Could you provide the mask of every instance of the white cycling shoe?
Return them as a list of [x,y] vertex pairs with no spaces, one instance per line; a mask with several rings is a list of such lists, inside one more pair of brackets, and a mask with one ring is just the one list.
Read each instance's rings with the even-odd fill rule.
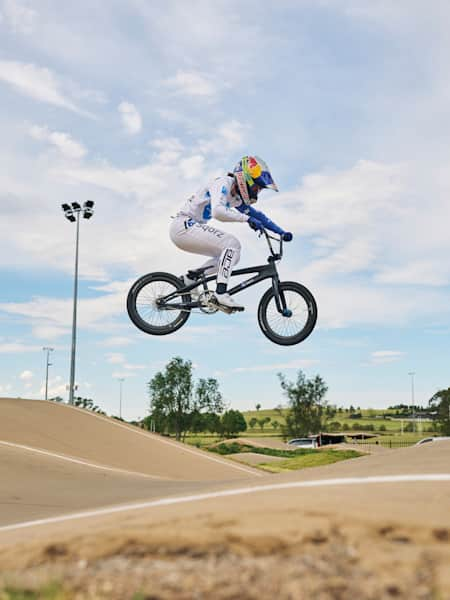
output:
[[227,293],[223,293],[221,294],[215,293],[215,297],[218,303],[219,304],[228,308],[238,310],[244,310],[244,306],[238,303]]

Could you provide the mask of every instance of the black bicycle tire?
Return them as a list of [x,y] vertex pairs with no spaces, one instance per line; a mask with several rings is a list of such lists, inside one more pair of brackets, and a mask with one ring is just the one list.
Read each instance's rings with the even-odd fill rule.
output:
[[268,289],[262,297],[258,306],[258,322],[262,332],[269,339],[276,344],[286,346],[298,344],[306,339],[313,331],[317,321],[318,313],[317,305],[313,295],[305,286],[296,282],[289,281],[285,282],[280,282],[279,287],[283,290],[289,290],[297,292],[307,303],[309,315],[304,328],[297,334],[293,336],[280,336],[273,331],[267,321],[267,308],[270,301],[274,296],[274,292],[272,288]]
[[[186,322],[190,315],[190,311],[181,312],[179,316],[171,323],[165,326],[159,327],[153,326],[140,317],[136,308],[136,302],[137,296],[144,286],[153,281],[164,281],[172,284],[179,290],[183,285],[182,281],[177,277],[169,273],[163,272],[155,272],[144,275],[134,282],[127,295],[127,311],[131,320],[136,327],[148,334],[153,335],[168,335],[180,329]],[[183,302],[191,302],[190,293],[182,296]]]

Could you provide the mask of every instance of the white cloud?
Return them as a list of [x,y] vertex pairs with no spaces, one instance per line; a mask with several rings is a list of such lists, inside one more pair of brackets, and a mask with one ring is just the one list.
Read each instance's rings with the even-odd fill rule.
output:
[[124,101],[118,105],[118,110],[121,115],[123,125],[126,132],[132,135],[139,133],[142,129],[142,118],[139,112],[134,104]]
[[66,334],[70,333],[71,329],[69,326],[62,326],[46,324],[35,324],[32,328],[32,332],[34,337],[44,340],[53,340]]
[[246,143],[246,139],[250,130],[250,126],[235,119],[232,119],[214,129],[207,139],[203,139],[199,141],[198,146],[199,151],[204,154],[218,154],[222,160],[224,151],[229,152],[244,152],[244,147]]
[[[44,297],[34,297],[29,302],[5,303],[0,303],[0,311],[21,316],[23,322],[29,323],[34,328],[49,328],[56,338],[59,329],[59,335],[68,333],[67,323],[71,323],[73,306],[73,300]],[[123,293],[111,293],[88,299],[79,298],[77,314],[78,327],[103,332],[106,326],[110,332],[121,327],[116,323],[115,319],[123,314]],[[42,350],[40,346],[29,347],[24,344],[0,344],[0,352],[16,352]]]
[[179,70],[174,77],[167,79],[165,83],[170,88],[177,94],[196,97],[212,97],[216,95],[218,91],[218,86],[208,77],[200,72],[192,71],[183,71]]
[[115,379],[127,378],[136,377],[136,374],[129,371],[116,371],[112,373],[112,378]]
[[439,286],[447,286],[450,280],[450,264],[446,261],[441,261],[437,256],[435,260],[417,260],[413,262],[399,266],[385,266],[382,271],[376,275],[375,281],[383,284],[406,285]]
[[180,160],[180,164],[181,172],[186,179],[196,179],[201,175],[204,170],[204,166],[205,160],[203,156],[199,155],[195,155],[188,158]]
[[4,353],[11,354],[15,353],[32,352],[42,351],[42,346],[30,345],[18,342],[11,342],[9,343],[0,343],[0,353]]
[[107,362],[113,364],[121,364],[125,362],[125,358],[123,354],[119,353],[109,353],[107,356]]
[[[373,286],[373,298],[383,295],[389,285],[443,286],[450,282],[450,265],[441,257],[450,252],[450,243],[445,224],[450,221],[450,206],[446,199],[449,183],[439,168],[421,166],[429,172],[427,190],[422,180],[422,172],[414,162],[392,165],[359,160],[352,168],[339,171],[324,171],[306,176],[299,187],[292,192],[282,193],[271,211],[274,221],[287,228],[285,216],[289,215],[289,229],[299,236],[308,236],[312,246],[312,255],[308,265],[302,271],[302,278],[316,285],[330,287],[331,281],[345,283],[343,277],[359,273],[365,280],[365,295],[369,290],[369,283]],[[361,293],[357,291],[357,295],[362,302]],[[286,255],[291,249],[286,247]]]
[[157,149],[160,153],[167,152],[175,153],[177,156],[184,150],[184,146],[178,138],[174,137],[169,137],[167,138],[156,138],[151,141],[151,145]]
[[38,14],[35,10],[16,0],[3,0],[1,7],[5,20],[14,33],[29,34],[33,32]]
[[19,377],[21,380],[26,381],[34,377],[32,371],[28,370],[26,370],[22,372]]
[[65,95],[62,90],[62,84],[56,75],[50,70],[31,63],[25,63],[14,61],[0,60],[0,81],[3,81],[19,92],[38,101],[61,107],[86,116],[93,116],[88,113],[80,109],[69,99]]
[[131,339],[127,337],[115,336],[112,337],[108,338],[99,343],[99,345],[106,347],[123,346],[129,345],[135,342]]
[[404,355],[404,353],[399,351],[383,350],[381,351],[376,351],[371,353],[371,362],[374,364],[381,364],[393,362],[400,360]]
[[250,126],[244,124],[237,120],[234,119],[220,126],[218,130],[219,134],[224,141],[227,149],[232,150],[243,145],[244,141],[244,133],[246,133]]
[[64,157],[77,160],[83,158],[87,153],[87,149],[80,143],[76,141],[68,134],[63,132],[51,131],[46,126],[42,127],[35,125],[29,129],[30,136],[36,140],[48,142],[57,148]]
[[277,371],[283,369],[293,369],[306,368],[319,363],[319,361],[315,359],[295,359],[284,363],[279,363],[264,365],[256,365],[248,367],[237,367],[232,371],[238,373],[252,372]]

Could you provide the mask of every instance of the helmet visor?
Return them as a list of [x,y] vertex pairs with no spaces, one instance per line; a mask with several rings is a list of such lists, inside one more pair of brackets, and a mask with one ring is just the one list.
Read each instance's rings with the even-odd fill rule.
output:
[[255,157],[258,162],[261,169],[259,176],[255,177],[254,180],[261,188],[269,188],[278,191],[278,188],[274,181],[272,177],[268,166],[265,161],[258,157]]

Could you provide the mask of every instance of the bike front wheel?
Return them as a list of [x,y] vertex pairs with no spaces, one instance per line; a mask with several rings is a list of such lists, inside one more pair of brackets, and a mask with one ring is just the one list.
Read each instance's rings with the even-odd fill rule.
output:
[[263,334],[276,344],[287,346],[298,344],[309,336],[315,327],[317,319],[317,307],[314,297],[306,287],[296,282],[283,282],[278,285],[279,293],[284,296],[286,304],[286,316],[278,311],[274,292],[272,288],[266,291],[259,304],[258,311],[258,321]]
[[[190,315],[190,309],[170,309],[170,302],[158,306],[158,301],[176,292],[183,287],[183,283],[174,275],[162,272],[155,272],[143,276],[134,283],[127,296],[127,309],[130,319],[140,330],[152,335],[166,335],[174,332],[184,325]],[[180,296],[176,296],[175,301],[179,304],[191,302],[190,293]]]

